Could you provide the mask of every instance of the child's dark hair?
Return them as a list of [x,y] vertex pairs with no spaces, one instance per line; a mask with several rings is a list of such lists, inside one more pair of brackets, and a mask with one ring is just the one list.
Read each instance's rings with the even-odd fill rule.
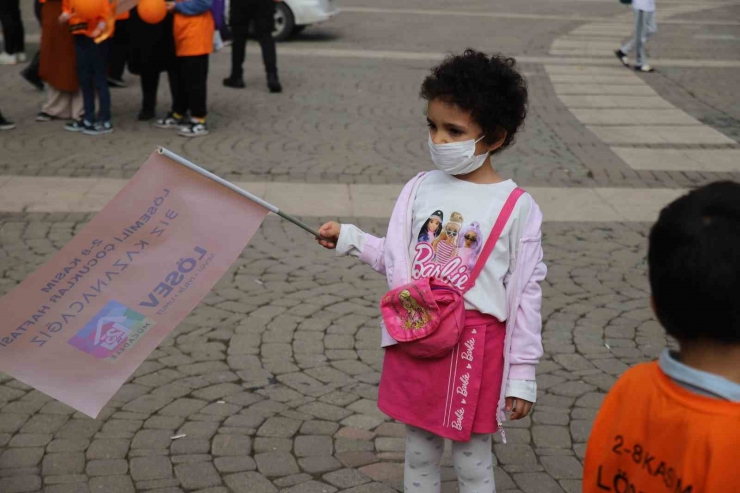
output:
[[420,96],[428,101],[439,100],[452,104],[471,113],[472,117],[481,127],[485,135],[484,142],[491,145],[500,139],[502,130],[506,130],[506,138],[497,152],[511,145],[517,132],[522,125],[527,113],[528,94],[526,81],[516,69],[516,59],[497,54],[490,56],[476,50],[468,49],[461,55],[447,57],[422,83]]
[[649,276],[658,318],[669,334],[681,341],[707,340],[727,344],[740,344],[740,184],[732,182],[716,182],[691,192],[665,207],[650,233],[649,260]]

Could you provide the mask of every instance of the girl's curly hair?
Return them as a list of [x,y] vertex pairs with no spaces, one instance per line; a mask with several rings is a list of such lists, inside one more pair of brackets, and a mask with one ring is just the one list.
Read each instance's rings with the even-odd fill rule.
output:
[[435,67],[422,83],[420,96],[427,101],[440,100],[470,112],[473,118],[481,127],[485,135],[484,142],[491,144],[500,139],[502,131],[507,132],[503,145],[493,152],[498,152],[511,145],[517,132],[523,123],[527,112],[528,93],[526,80],[516,69],[516,59],[498,54],[490,56],[472,49],[468,49],[461,55],[449,56],[439,65]]

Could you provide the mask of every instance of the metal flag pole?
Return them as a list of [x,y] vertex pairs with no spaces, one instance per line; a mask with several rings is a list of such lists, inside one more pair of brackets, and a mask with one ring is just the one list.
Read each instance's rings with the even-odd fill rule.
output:
[[212,180],[242,196],[262,206],[315,236],[321,239],[321,235],[315,230],[298,219],[280,210],[275,206],[233,184],[178,155],[164,148],[159,147],[157,152],[182,165],[195,172]]

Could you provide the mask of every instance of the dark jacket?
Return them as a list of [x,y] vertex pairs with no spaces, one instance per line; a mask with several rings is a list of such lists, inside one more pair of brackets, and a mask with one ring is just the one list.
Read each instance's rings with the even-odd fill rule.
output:
[[148,24],[139,18],[136,8],[132,9],[128,28],[130,33],[131,47],[129,70],[135,74],[139,74],[143,71],[166,71],[174,67],[175,60],[175,47],[173,31],[173,14],[168,14],[164,20],[157,24]]
[[229,25],[237,27],[242,26],[246,27],[259,16],[272,17],[275,12],[275,0],[231,0],[229,12]]

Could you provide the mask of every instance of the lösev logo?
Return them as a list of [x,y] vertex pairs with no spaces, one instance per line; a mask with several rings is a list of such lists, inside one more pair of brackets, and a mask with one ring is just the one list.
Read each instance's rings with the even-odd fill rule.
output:
[[155,325],[154,321],[114,300],[110,300],[101,311],[97,314],[78,332],[68,341],[69,344],[99,359],[108,359],[113,362],[126,351],[131,348]]

